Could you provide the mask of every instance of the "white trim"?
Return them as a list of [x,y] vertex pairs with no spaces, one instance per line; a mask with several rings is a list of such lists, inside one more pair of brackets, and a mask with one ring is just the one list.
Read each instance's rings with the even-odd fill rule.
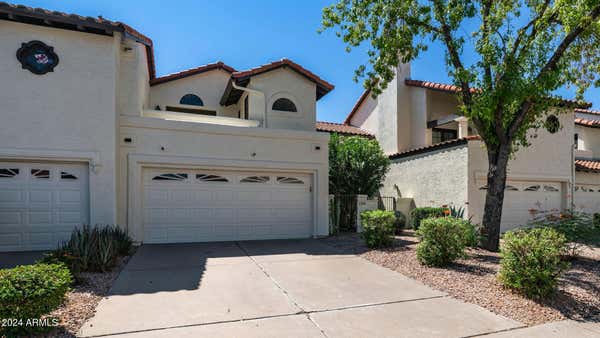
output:
[[25,160],[46,160],[67,162],[71,161],[88,162],[91,170],[96,173],[102,165],[100,159],[100,153],[93,151],[53,150],[55,149],[33,149],[11,148],[0,148],[0,158],[4,159]]

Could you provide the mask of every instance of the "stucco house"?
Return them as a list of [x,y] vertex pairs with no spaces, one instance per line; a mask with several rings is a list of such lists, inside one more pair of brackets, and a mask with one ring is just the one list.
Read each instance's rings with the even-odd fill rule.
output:
[[[366,131],[376,137],[392,161],[392,166],[381,191],[383,195],[412,199],[413,206],[429,206],[452,205],[465,208],[467,217],[472,217],[474,222],[480,222],[482,218],[486,191],[487,159],[483,144],[474,128],[466,118],[457,115],[456,86],[412,79],[409,64],[402,64],[396,70],[396,77],[376,99],[367,91],[360,97],[344,122],[345,125]],[[524,224],[541,211],[563,210],[573,208],[590,212],[600,212],[600,114],[586,109],[590,104],[564,100],[563,105],[574,108],[567,113],[553,115],[553,119],[558,118],[561,127],[552,133],[541,129],[537,131],[530,147],[519,150],[510,162],[503,211],[502,232]]]
[[[161,243],[310,237],[328,234],[328,134],[316,130],[316,102],[333,89],[333,85],[292,61],[285,59],[247,70],[238,70],[219,62],[160,77],[156,76],[152,40],[123,23],[7,4],[0,2],[0,112],[3,119],[0,132],[0,251],[51,249],[69,237],[73,227],[83,224],[117,224],[127,229],[136,242]],[[325,131],[333,125],[325,124],[318,129]]]

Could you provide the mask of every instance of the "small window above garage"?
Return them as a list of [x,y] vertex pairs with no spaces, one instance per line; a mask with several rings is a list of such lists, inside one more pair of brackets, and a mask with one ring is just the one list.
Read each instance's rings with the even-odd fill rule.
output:
[[240,181],[240,182],[245,183],[268,183],[270,179],[270,177],[268,176],[247,176],[249,177],[242,178]]
[[153,177],[152,180],[155,181],[183,181],[187,179],[189,174],[185,173],[164,173],[166,174],[161,174]]
[[290,112],[297,112],[297,108],[293,101],[287,98],[280,98],[276,100],[275,101],[272,106],[272,110]]
[[15,168],[0,168],[0,179],[3,178],[11,178],[17,176],[19,173],[19,169]]
[[203,100],[198,96],[194,94],[186,94],[181,98],[179,103],[185,105],[204,106]]

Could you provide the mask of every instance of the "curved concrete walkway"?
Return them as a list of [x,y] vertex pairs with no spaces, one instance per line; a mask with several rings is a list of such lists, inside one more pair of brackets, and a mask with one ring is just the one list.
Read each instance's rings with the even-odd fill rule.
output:
[[461,302],[405,276],[352,255],[341,252],[317,240],[291,240],[287,241],[274,241],[163,245],[143,245],[121,273],[112,288],[109,296],[101,301],[93,318],[84,325],[80,332],[80,336],[161,337],[468,337],[506,331],[522,327],[520,323],[494,314],[478,306]]

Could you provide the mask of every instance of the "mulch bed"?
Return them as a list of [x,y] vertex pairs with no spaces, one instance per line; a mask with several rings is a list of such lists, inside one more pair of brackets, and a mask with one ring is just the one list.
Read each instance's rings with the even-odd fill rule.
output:
[[560,279],[558,290],[550,299],[539,302],[533,301],[502,287],[495,277],[499,269],[500,254],[478,249],[468,249],[468,259],[462,259],[445,268],[432,268],[423,266],[418,262],[415,249],[418,241],[413,232],[408,230],[396,238],[394,245],[385,249],[373,250],[367,249],[357,234],[346,234],[325,239],[328,244],[350,253],[355,253],[368,260],[418,280],[431,287],[445,292],[454,297],[483,307],[495,313],[529,325],[533,325],[567,319],[600,321],[600,249],[585,249],[580,258],[571,261],[571,267]]
[[76,276],[76,282],[71,291],[67,293],[65,302],[58,308],[48,316],[60,319],[60,326],[55,330],[43,336],[67,338],[76,337],[77,333],[84,323],[94,315],[97,306],[101,299],[107,295],[110,288],[122,269],[126,264],[131,256],[120,258],[115,267],[110,271],[104,273],[100,272],[91,272],[81,273]]

